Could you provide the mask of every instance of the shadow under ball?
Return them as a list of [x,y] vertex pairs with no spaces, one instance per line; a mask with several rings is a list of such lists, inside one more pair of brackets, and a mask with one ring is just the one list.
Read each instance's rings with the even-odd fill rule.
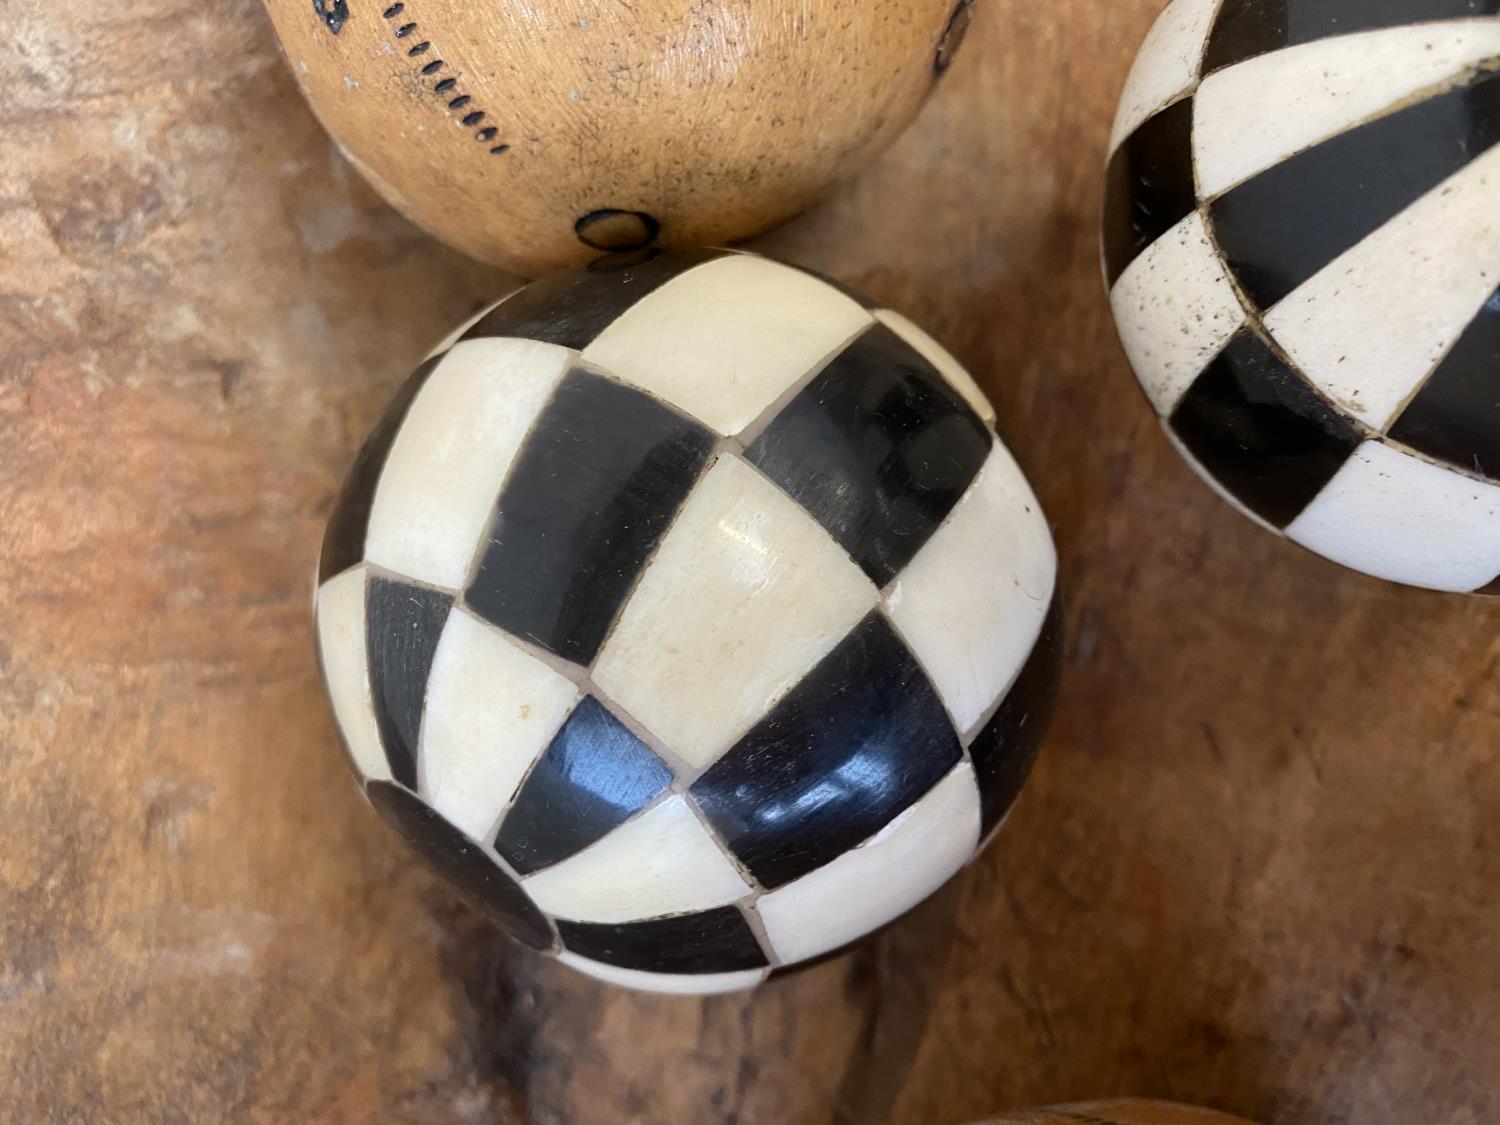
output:
[[361,451],[331,515],[320,564],[316,612],[321,665],[339,729],[367,797],[402,836],[518,941],[612,983],[669,993],[739,990],[854,941],[918,904],[967,863],[1002,821],[1030,771],[1055,693],[1060,635],[1055,550],[1039,502],[994,428],[990,404],[961,366],[915,324],[809,273],[750,253],[646,250],[555,275],[519,290],[456,331],[410,377]]
[[854,173],[904,128],[947,67],[969,23],[972,0],[883,0],[871,4],[827,0],[644,0],[630,5],[557,2],[454,4],[430,0],[265,0],[286,57],[318,119],[369,182],[397,209],[438,238],[477,258],[527,276],[615,251],[655,244],[686,246],[730,242],[756,234],[800,211],[837,179]]

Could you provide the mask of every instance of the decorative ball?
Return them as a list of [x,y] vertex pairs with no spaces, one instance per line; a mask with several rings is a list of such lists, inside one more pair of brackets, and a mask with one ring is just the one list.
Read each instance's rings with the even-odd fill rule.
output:
[[1058,624],[1054,547],[1036,497],[995,432],[986,398],[952,357],[916,326],[813,275],[748,253],[701,251],[617,257],[522,288],[455,333],[409,379],[361,451],[333,511],[322,552],[316,610],[322,670],[339,729],[368,797],[402,835],[521,942],[608,981],[668,992],[738,989],[856,939],[913,906],[955,873],[1003,818],[1029,771],[1055,688]]
[[904,129],[953,58],[969,22],[972,0],[882,0],[877,5],[828,0],[659,0],[584,5],[548,0],[519,4],[456,4],[422,0],[265,0],[287,59],[318,118],[374,187],[411,220],[467,254],[526,275],[645,245],[691,246],[736,240],[759,232],[803,209],[837,179],[854,173]]
[[1129,76],[1110,144],[1103,261],[1120,336],[1142,386],[1183,455],[1231,504],[1265,527],[1341,564],[1381,578],[1439,590],[1500,592],[1500,20],[1500,0],[1174,0],[1154,26]]

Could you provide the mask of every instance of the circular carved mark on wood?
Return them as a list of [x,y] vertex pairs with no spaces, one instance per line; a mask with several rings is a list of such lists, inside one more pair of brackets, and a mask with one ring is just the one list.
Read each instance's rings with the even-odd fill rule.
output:
[[644,212],[611,208],[601,208],[584,215],[575,222],[574,229],[579,240],[589,247],[605,251],[624,251],[647,247],[655,241],[660,231],[660,223],[652,216]]

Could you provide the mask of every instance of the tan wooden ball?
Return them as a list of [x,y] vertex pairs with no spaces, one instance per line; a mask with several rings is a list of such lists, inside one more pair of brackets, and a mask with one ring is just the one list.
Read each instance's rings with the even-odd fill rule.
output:
[[482,260],[528,275],[610,251],[644,246],[722,244],[760,232],[804,208],[833,181],[856,170],[906,126],[958,48],[975,0],[758,0],[500,0],[458,5],[444,0],[265,0],[286,56],[315,114],[362,173],[390,203],[438,238]]

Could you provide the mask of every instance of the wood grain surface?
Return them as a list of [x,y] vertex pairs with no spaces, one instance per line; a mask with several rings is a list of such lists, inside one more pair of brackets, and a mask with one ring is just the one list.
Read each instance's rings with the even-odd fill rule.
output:
[[1343,571],[1261,533],[1213,497],[1171,452],[1125,367],[1105,309],[1096,242],[1102,148],[1116,95],[1154,0],[983,0],[965,50],[911,131],[838,197],[756,245],[851,282],[927,325],[986,385],[1054,523],[1069,604],[1070,648],[1057,721],[1031,785],[996,845],[949,889],[859,952],[742,996],[685,1002],[610,991],[529,956],[498,937],[412,862],[359,799],[337,751],[314,671],[308,603],[315,546],[340,474],[391,390],[436,338],[508,280],[435,244],[389,210],[344,163],[302,104],[256,0],[77,5],[11,0],[0,18],[0,731],[0,1118],[18,1122],[964,1122],[1013,1108],[1130,1094],[1204,1104],[1264,1122],[1463,1125],[1500,1120],[1500,769],[1500,605],[1399,589]]

